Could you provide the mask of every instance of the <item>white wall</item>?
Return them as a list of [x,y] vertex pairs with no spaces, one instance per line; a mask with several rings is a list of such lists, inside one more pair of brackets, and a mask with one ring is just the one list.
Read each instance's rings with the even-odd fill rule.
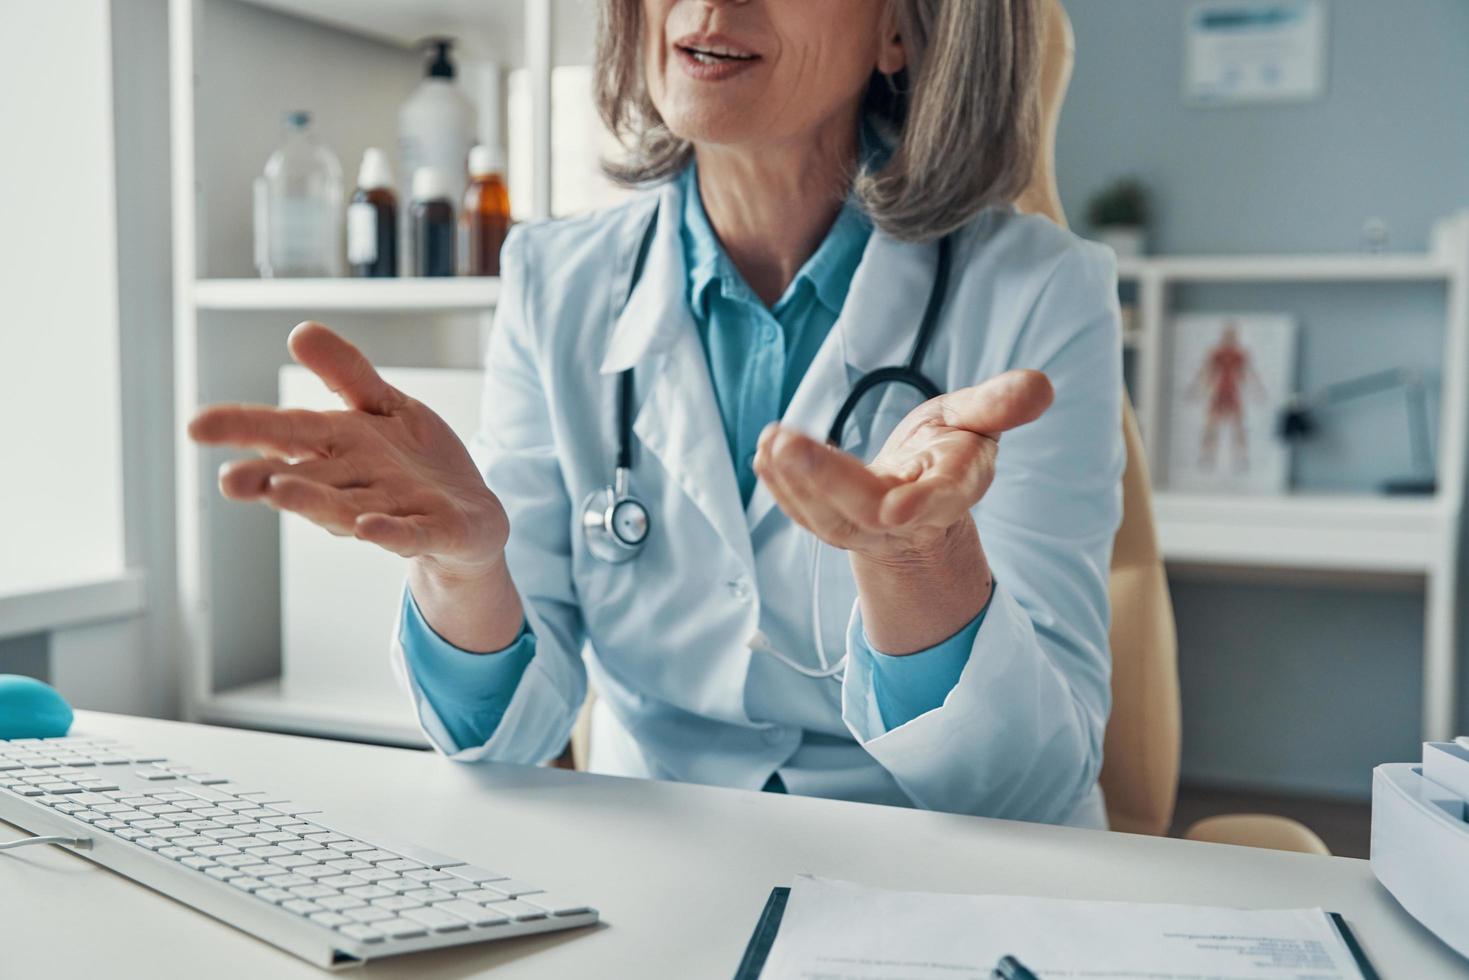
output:
[[0,132],[6,135],[0,170],[4,220],[0,239],[0,516],[0,591],[45,581],[102,575],[120,570],[123,564],[117,286],[109,3],[104,0],[69,0],[63,3],[7,4],[0,20]]

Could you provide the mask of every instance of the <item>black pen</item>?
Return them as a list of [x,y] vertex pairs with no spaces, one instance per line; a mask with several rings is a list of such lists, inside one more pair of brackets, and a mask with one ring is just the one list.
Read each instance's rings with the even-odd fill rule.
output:
[[1013,956],[1005,955],[998,961],[991,976],[991,980],[1040,980],[1037,976]]

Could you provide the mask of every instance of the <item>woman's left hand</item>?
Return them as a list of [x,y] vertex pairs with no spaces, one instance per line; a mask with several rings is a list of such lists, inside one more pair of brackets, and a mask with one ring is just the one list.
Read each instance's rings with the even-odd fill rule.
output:
[[1012,370],[976,385],[931,399],[910,412],[891,434],[871,464],[787,427],[772,423],[761,436],[754,467],[785,514],[830,545],[885,564],[931,563],[958,527],[971,521],[970,511],[992,484],[1001,433],[1037,419],[1052,403],[1053,389],[1045,374],[1031,370]]

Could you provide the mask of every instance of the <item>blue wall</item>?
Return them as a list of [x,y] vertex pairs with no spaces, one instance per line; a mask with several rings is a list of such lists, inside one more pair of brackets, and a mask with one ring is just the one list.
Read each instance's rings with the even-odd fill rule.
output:
[[[1394,251],[1422,251],[1436,218],[1469,204],[1469,3],[1464,0],[1331,0],[1327,94],[1321,101],[1284,105],[1194,109],[1181,96],[1185,3],[1175,0],[1069,0],[1077,37],[1077,65],[1058,136],[1058,175],[1067,212],[1083,232],[1086,200],[1100,187],[1122,174],[1143,177],[1154,195],[1153,251],[1166,253],[1352,252],[1359,248],[1362,224],[1371,217],[1387,222]],[[1365,796],[1374,763],[1414,757],[1420,727],[1422,592],[1173,579],[1172,585],[1178,620],[1183,691],[1185,780]],[[1193,310],[1293,311],[1302,323],[1298,384],[1305,389],[1377,368],[1407,364],[1433,372],[1439,358],[1444,296],[1438,285],[1197,287],[1179,291],[1178,306]],[[1407,457],[1401,401],[1385,396],[1381,404],[1365,400],[1332,415],[1322,438],[1296,453],[1292,476],[1298,489],[1367,491],[1402,469]]]

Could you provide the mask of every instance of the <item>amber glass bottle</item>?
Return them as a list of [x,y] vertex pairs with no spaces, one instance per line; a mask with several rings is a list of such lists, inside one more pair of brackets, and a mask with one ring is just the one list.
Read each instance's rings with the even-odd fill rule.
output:
[[500,272],[500,252],[510,225],[509,195],[496,154],[487,146],[477,145],[469,153],[469,167],[471,182],[466,190],[460,217],[463,248],[464,274],[475,276],[498,276]]

